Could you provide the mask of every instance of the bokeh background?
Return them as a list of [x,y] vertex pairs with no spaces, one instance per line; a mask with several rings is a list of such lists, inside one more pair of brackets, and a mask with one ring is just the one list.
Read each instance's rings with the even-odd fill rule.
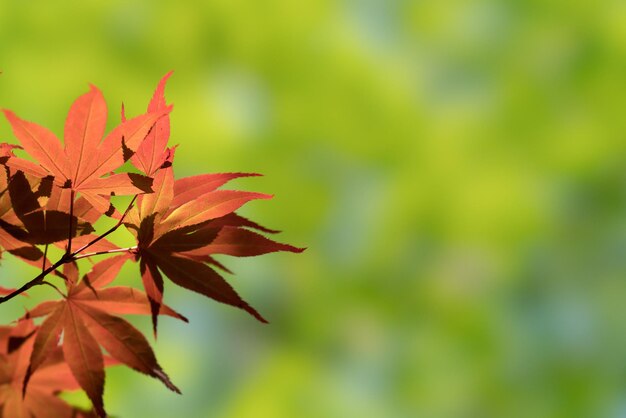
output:
[[[240,418],[453,417],[626,417],[626,76],[626,5],[623,1],[587,2],[548,0],[511,1],[291,0],[136,1],[1,1],[0,6],[0,106],[61,133],[66,112],[74,98],[86,91],[89,82],[102,88],[110,108],[110,127],[117,123],[122,100],[130,114],[142,113],[160,76],[174,69],[166,94],[174,106],[171,144],[178,143],[176,176],[225,171],[257,171],[266,177],[237,181],[236,187],[275,194],[273,201],[250,203],[243,212],[265,225],[283,230],[279,240],[308,248],[304,254],[276,254],[250,259],[221,259],[237,273],[229,281],[272,322],[264,327],[243,313],[169,285],[165,300],[192,319],[188,326],[165,318],[154,346],[162,365],[185,395],[171,394],[158,382],[121,367],[109,370],[105,398],[110,414],[120,417]],[[0,307],[1,321],[7,323],[41,298],[51,297],[52,289],[35,289],[25,298]],[[20,282],[32,272],[8,256],[4,257],[0,285]],[[128,265],[121,279],[138,285],[137,267]],[[7,122],[0,122],[0,140],[13,140]],[[70,401],[87,404],[83,396],[68,394]],[[146,318],[133,321],[149,333]]]

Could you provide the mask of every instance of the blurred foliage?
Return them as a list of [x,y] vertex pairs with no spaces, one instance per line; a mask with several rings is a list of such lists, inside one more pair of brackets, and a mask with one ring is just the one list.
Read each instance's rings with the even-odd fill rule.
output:
[[[119,417],[465,417],[620,417],[625,415],[626,291],[626,118],[623,114],[626,89],[626,4],[622,2],[542,1],[274,0],[255,2],[237,0],[128,2],[119,0],[80,2],[3,0],[0,9],[0,104],[61,134],[68,105],[92,83],[102,88],[110,106],[111,124],[118,121],[122,99],[131,115],[143,110],[158,79],[171,68],[175,70],[166,94],[174,104],[171,141],[178,143],[177,176],[224,171],[255,171],[266,177],[238,181],[239,187],[277,194],[272,202],[254,203],[244,211],[268,226],[283,229],[282,241],[310,247],[303,255],[283,254],[245,260],[223,260],[238,273],[231,281],[273,323],[262,327],[241,312],[168,288],[169,302],[191,318],[188,326],[165,320],[155,346],[162,364],[185,395],[172,395],[157,382],[121,368],[109,371],[105,396],[109,411]],[[4,323],[52,290],[35,288],[28,299],[0,308]],[[3,287],[32,273],[7,256],[2,265]],[[138,283],[137,267],[127,265],[126,281]],[[0,140],[12,138],[7,123],[1,123]],[[147,319],[135,321],[148,330]]]

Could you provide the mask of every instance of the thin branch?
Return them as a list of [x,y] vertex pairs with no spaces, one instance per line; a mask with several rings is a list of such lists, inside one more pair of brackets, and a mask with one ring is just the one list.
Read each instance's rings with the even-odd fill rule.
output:
[[77,255],[73,257],[74,260],[78,260],[80,259],[98,255],[100,255],[118,253],[127,252],[131,252],[137,249],[139,247],[135,246],[131,246],[133,247],[122,248],[110,250],[95,252]]

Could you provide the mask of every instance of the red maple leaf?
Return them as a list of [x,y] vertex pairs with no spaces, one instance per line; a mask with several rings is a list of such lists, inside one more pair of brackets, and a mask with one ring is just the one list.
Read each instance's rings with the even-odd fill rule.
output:
[[[25,236],[27,232],[15,212],[13,207],[12,198],[9,192],[10,173],[8,168],[1,167],[5,169],[0,173],[0,250],[5,249],[11,253],[29,263],[39,263],[44,254],[31,243],[25,242],[19,238],[20,235]],[[4,164],[10,156],[13,156],[13,149],[21,147],[4,143],[0,144],[0,164]]]
[[[139,261],[143,284],[151,305],[154,334],[157,332],[157,320],[163,298],[163,283],[162,272],[177,285],[204,295],[217,301],[243,309],[262,322],[267,322],[255,309],[242,299],[223,277],[208,264],[227,270],[211,256],[219,253],[240,256],[256,255],[277,251],[301,252],[303,249],[275,242],[246,229],[250,227],[269,232],[274,232],[233,213],[248,201],[258,199],[268,199],[273,196],[260,193],[231,190],[216,190],[230,180],[259,174],[235,173],[207,174],[174,180],[172,165],[174,157],[174,149],[166,149],[169,133],[169,115],[156,122],[155,129],[143,143],[131,161],[146,173],[154,177],[153,186],[154,193],[138,196],[137,204],[128,214],[126,226],[137,235],[138,243],[137,257]],[[160,80],[147,111],[157,111],[167,107],[164,95],[165,84],[171,73]]]
[[[21,321],[14,327],[0,327],[0,405],[1,411],[0,416],[9,418],[70,418],[80,416],[86,417],[91,416],[89,412],[81,411],[69,405],[56,396],[60,391],[76,390],[80,388],[64,358],[64,354],[60,347],[54,349],[30,379],[30,384],[27,391],[23,393],[23,382],[29,363],[35,340],[33,336],[37,329],[29,318]],[[116,364],[107,358],[106,365]]]
[[105,213],[109,210],[108,200],[102,196],[108,196],[113,192],[118,195],[143,193],[151,191],[149,178],[131,173],[109,174],[121,166],[137,149],[157,120],[171,111],[171,106],[147,113],[125,121],[115,128],[102,140],[106,124],[107,108],[102,94],[95,86],[91,86],[90,91],[77,99],[71,107],[66,121],[64,134],[65,144],[64,149],[56,136],[46,128],[19,118],[10,110],[3,111],[23,149],[37,160],[39,164],[17,157],[9,157],[6,163],[9,167],[40,177],[53,176],[55,185],[79,192],[100,212]]
[[86,215],[92,219],[98,219],[90,216],[91,212],[85,210],[91,207],[84,199],[76,202],[77,210],[71,214],[63,207],[48,199],[53,190],[62,190],[57,188],[53,188],[51,182],[25,175],[23,172],[19,171],[10,177],[8,184],[8,193],[13,212],[17,220],[13,219],[14,223],[21,225],[27,230],[27,234],[18,239],[35,244],[51,244],[68,238],[68,228],[71,223],[72,236],[87,234],[94,231],[91,223],[79,218],[78,214]]
[[[74,200],[73,214],[70,214],[70,190],[53,187],[51,176],[41,179],[6,166],[1,164],[0,173],[0,249],[4,249],[28,263],[37,267],[50,265],[50,261],[42,262],[44,255],[34,244],[65,244],[68,237],[68,228],[71,224],[71,234],[74,239],[79,235],[90,234],[93,230],[92,224],[101,216],[83,197]],[[0,164],[6,163],[8,155],[0,156]],[[8,152],[14,147],[7,144],[0,144],[0,149],[5,145]]]
[[151,303],[154,329],[156,334],[157,317],[163,298],[163,280],[161,272],[177,285],[204,295],[217,301],[243,309],[262,322],[267,322],[256,310],[243,300],[221,275],[208,265],[222,266],[211,257],[216,254],[227,254],[237,256],[251,256],[277,251],[301,252],[303,249],[275,242],[247,229],[250,227],[270,231],[232,212],[253,199],[270,199],[271,195],[241,191],[216,189],[231,179],[255,174],[233,173],[213,174],[190,177],[174,181],[171,167],[158,171],[154,177],[155,193],[143,196],[127,218],[127,226],[136,233],[138,240],[138,257],[144,287]]
[[[30,317],[48,316],[37,331],[28,369],[25,374],[24,387],[28,385],[31,377],[59,345],[61,333],[63,333],[62,349],[72,374],[91,400],[98,414],[105,416],[102,398],[104,386],[104,364],[100,345],[115,359],[138,371],[159,379],[171,390],[179,392],[160,367],[149,344],[143,335],[127,321],[111,314],[149,314],[150,310],[147,298],[141,291],[127,287],[113,287],[105,288],[116,276],[129,255],[125,254],[104,260],[94,265],[91,271],[78,282],[78,271],[75,263],[65,264],[63,273],[67,286],[67,293],[61,301],[45,301],[28,313]],[[186,321],[186,319],[165,305],[161,314],[169,315]]]
[[26,239],[28,232],[25,227],[16,214],[12,204],[11,197],[8,188],[8,182],[7,177],[4,173],[0,173],[0,248],[5,250],[29,263],[40,265],[43,254],[39,249]]

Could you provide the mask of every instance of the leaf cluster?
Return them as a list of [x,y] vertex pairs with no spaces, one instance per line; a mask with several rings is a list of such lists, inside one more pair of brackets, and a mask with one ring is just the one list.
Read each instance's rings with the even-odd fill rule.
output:
[[[34,286],[49,285],[54,298],[43,302],[9,325],[0,327],[0,417],[73,417],[106,416],[103,399],[106,366],[121,364],[159,380],[170,390],[181,393],[159,364],[147,338],[121,315],[150,314],[156,338],[159,316],[165,315],[184,321],[188,319],[164,303],[164,280],[222,303],[242,309],[261,322],[267,322],[261,314],[241,297],[223,277],[231,272],[215,256],[224,255],[248,257],[279,251],[300,252],[304,249],[276,242],[263,235],[277,233],[235,213],[240,207],[253,200],[272,198],[267,194],[221,189],[227,182],[236,178],[257,175],[253,173],[204,174],[178,179],[174,176],[175,147],[169,147],[171,105],[166,103],[164,92],[170,72],[159,83],[145,113],[128,119],[122,110],[122,123],[106,134],[107,107],[102,93],[94,85],[71,105],[65,124],[63,143],[49,129],[19,117],[10,110],[2,110],[20,144],[0,143],[0,250],[41,269],[41,273],[16,289],[0,287],[0,304],[21,295]],[[93,404],[93,411],[81,411],[65,403],[57,396],[61,391],[83,389]],[[125,263],[135,263],[138,268],[138,281],[143,289],[114,284]],[[119,228],[126,228],[135,237],[135,246],[120,248],[106,237]],[[96,231],[95,224],[102,216],[114,219],[115,225],[101,233]],[[131,204],[122,211],[117,208],[116,195],[132,196]],[[61,249],[63,255],[53,263],[48,256],[49,245]],[[79,259],[88,259],[91,267],[81,275]]]

